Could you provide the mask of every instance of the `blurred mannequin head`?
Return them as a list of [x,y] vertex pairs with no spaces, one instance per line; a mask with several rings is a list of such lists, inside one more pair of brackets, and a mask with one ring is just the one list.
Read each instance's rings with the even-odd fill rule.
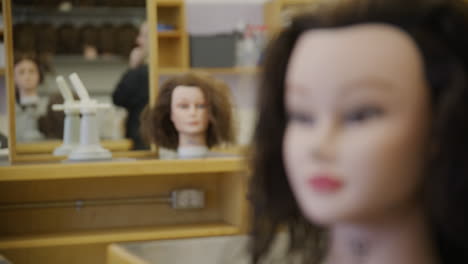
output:
[[430,224],[425,241],[436,246],[434,252],[440,253],[441,263],[449,263],[458,258],[466,262],[466,242],[468,212],[457,205],[468,199],[467,163],[468,147],[468,103],[468,51],[468,7],[465,1],[451,0],[373,1],[340,1],[338,5],[307,13],[292,19],[290,24],[274,37],[265,53],[259,96],[258,119],[253,143],[252,182],[250,195],[253,207],[252,229],[253,263],[260,263],[267,256],[275,238],[274,233],[282,227],[289,231],[292,246],[288,253],[299,253],[307,260],[303,263],[323,263],[328,247],[332,244],[330,235],[340,225],[367,228],[375,223],[381,223],[391,218],[404,223],[411,212],[419,212],[422,220]]
[[42,81],[42,74],[40,68],[38,64],[32,57],[28,56],[21,56],[15,61],[14,72],[14,79],[16,88],[20,98],[30,96],[37,96],[37,89],[39,85]]
[[387,214],[390,209],[397,210],[407,207],[413,209],[417,202],[415,198],[422,183],[423,168],[427,158],[430,114],[429,92],[425,81],[422,57],[415,43],[409,35],[394,27],[381,24],[364,24],[338,29],[316,30],[304,33],[298,41],[292,54],[286,77],[285,105],[289,120],[286,127],[283,152],[287,175],[296,198],[303,212],[310,221],[327,225],[341,222],[370,220]]

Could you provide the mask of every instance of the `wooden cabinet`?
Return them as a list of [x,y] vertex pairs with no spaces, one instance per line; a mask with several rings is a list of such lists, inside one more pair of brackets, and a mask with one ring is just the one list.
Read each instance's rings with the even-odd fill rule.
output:
[[157,45],[151,45],[152,49],[156,48],[158,56],[157,60],[157,64],[160,69],[185,69],[189,67],[188,44],[188,36],[186,26],[186,18],[185,1],[181,0],[148,0],[147,5],[148,22],[151,27],[157,27],[156,34],[157,32]]
[[[111,162],[78,163],[70,164],[55,162],[44,164],[0,165],[0,252],[13,262],[18,264],[39,263],[105,263],[106,246],[116,242],[183,238],[240,234],[246,231],[246,179],[243,158],[228,157],[193,160],[119,160]],[[182,188],[195,188],[203,190],[205,194],[205,206],[201,209],[174,209],[166,202],[134,202],[145,197],[168,197],[172,191]],[[98,200],[112,201],[105,204],[86,205],[85,201]],[[72,205],[64,201],[75,201]]]

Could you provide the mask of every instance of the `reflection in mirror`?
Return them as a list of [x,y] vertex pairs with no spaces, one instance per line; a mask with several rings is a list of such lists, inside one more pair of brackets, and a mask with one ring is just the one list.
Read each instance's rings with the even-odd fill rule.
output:
[[[36,1],[33,6],[30,1],[16,1],[12,7],[13,17],[15,74],[16,114],[17,153],[52,153],[53,149],[60,145],[63,137],[63,112],[54,112],[51,105],[64,103],[55,80],[58,75],[68,76],[74,72],[78,73],[89,92],[91,97],[99,102],[112,104],[111,108],[98,112],[99,136],[104,146],[114,151],[125,151],[133,149],[145,149],[132,137],[135,103],[138,99],[143,106],[148,103],[148,78],[146,61],[141,59],[147,57],[144,37],[138,31],[145,18],[145,1],[88,1],[81,0],[73,2],[73,6],[68,2],[58,5],[51,3],[55,1]],[[126,94],[121,101],[115,99],[115,94],[131,71],[141,66],[140,79],[133,79],[126,83],[130,93]],[[140,95],[130,94],[139,90]],[[139,59],[139,63],[135,64],[135,58]]]
[[205,73],[197,73],[193,72],[173,77],[162,84],[154,107],[146,109],[142,116],[142,131],[147,139],[156,145],[177,151],[178,158],[195,158],[206,157],[210,148],[224,143],[231,144],[235,141],[233,128],[232,107],[230,90],[224,82]]

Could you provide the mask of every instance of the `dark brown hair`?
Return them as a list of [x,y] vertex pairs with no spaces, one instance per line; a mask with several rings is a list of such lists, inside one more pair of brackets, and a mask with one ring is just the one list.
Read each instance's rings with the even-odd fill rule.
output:
[[333,8],[322,9],[315,13],[305,14],[295,18],[289,26],[273,39],[266,52],[259,96],[259,117],[253,141],[252,178],[250,192],[253,210],[250,250],[252,254],[251,259],[253,263],[259,263],[267,255],[279,227],[286,227],[290,236],[290,254],[297,253],[303,256],[304,263],[316,264],[321,262],[325,253],[327,244],[327,232],[304,218],[294,197],[285,172],[282,154],[283,137],[288,120],[286,116],[284,102],[285,75],[291,54],[299,37],[306,31],[323,28],[335,28],[364,23],[382,23],[395,26],[407,32],[416,42],[423,56],[426,77],[429,84],[432,112],[432,142],[438,147],[427,166],[427,173],[423,187],[424,209],[430,224],[432,235],[442,263],[468,263],[468,179],[468,27],[467,4],[461,1],[439,0],[415,0],[411,1],[399,0],[357,0],[347,2]]
[[141,129],[143,138],[148,142],[154,143],[164,148],[175,149],[178,147],[178,134],[171,120],[171,103],[173,90],[179,85],[192,86],[200,88],[204,95],[209,108],[209,124],[206,137],[207,146],[210,147],[222,143],[233,143],[234,139],[232,109],[229,87],[223,82],[203,73],[189,73],[171,78],[162,84],[154,108],[147,107],[143,110],[141,118]]
[[36,41],[35,26],[31,23],[18,23],[13,26],[13,36],[14,40],[13,42],[15,51],[25,53],[34,53],[36,50]]
[[119,26],[118,26],[116,31],[116,43],[120,43],[117,46],[117,53],[122,56],[124,57],[128,57],[132,49],[136,46],[135,39],[137,38],[138,34],[138,28],[131,24],[124,24]]
[[87,46],[91,46],[96,48],[97,50],[98,46],[99,30],[96,26],[89,24],[80,27],[79,31],[80,43],[80,49],[82,50]]
[[36,24],[36,29],[37,29],[35,33],[36,39],[36,44],[37,52],[38,54],[47,53],[54,54],[56,51],[56,29],[52,24],[46,23]]
[[46,114],[40,117],[38,121],[38,127],[40,132],[43,133],[46,138],[61,139],[63,138],[64,125],[64,121],[65,115],[63,111],[54,111],[51,107],[55,104],[64,104],[64,99],[60,93],[55,93],[49,96],[49,101],[47,106],[47,110]]
[[116,31],[115,27],[111,24],[103,24],[99,29],[99,33],[98,40],[100,52],[107,55],[110,54],[115,54],[116,50],[117,43],[116,40]]
[[77,29],[74,25],[70,24],[62,24],[64,25],[60,25],[57,29],[57,53],[66,54],[75,54],[80,53],[81,49],[79,43],[79,33]]

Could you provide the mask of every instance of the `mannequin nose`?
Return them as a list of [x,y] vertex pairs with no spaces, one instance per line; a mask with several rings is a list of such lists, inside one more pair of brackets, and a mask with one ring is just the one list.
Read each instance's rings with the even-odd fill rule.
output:
[[191,115],[195,115],[197,111],[196,107],[194,106],[190,106],[189,109],[189,114]]
[[339,129],[335,121],[330,120],[326,120],[318,124],[317,123],[316,132],[312,134],[311,144],[309,146],[309,150],[312,155],[315,159],[324,160],[329,160],[333,159],[336,153],[337,142],[339,131]]

